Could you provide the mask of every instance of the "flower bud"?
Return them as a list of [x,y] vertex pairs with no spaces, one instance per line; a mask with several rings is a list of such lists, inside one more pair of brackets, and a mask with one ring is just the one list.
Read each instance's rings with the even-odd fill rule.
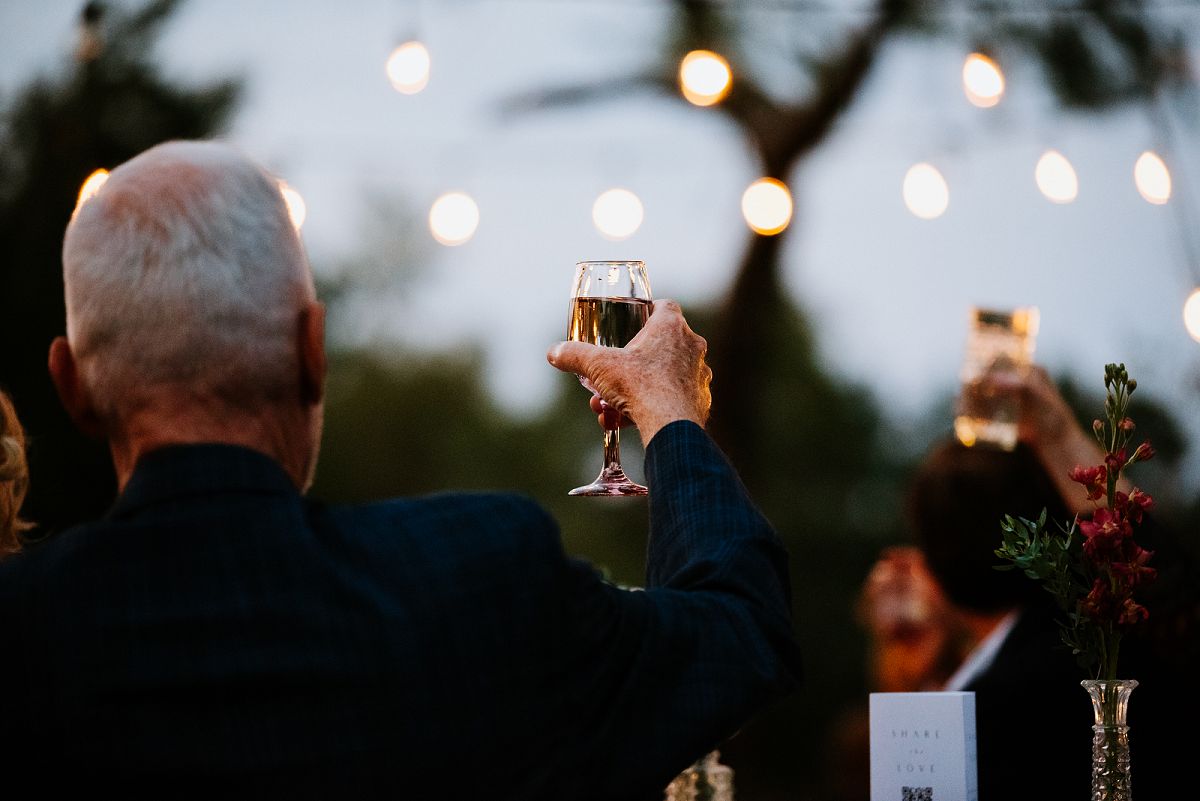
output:
[[1102,433],[1104,428],[1104,422],[1099,419],[1094,419],[1092,426],[1093,432],[1098,435]]
[[1129,379],[1127,386],[1128,391],[1131,393],[1137,388],[1137,383],[1135,379]]
[[1136,427],[1134,423],[1131,418],[1126,417],[1121,420],[1120,425],[1120,430],[1127,432],[1133,431]]
[[1149,442],[1142,442],[1138,447],[1129,461],[1129,463],[1140,461],[1146,461],[1150,459],[1155,455],[1155,451]]

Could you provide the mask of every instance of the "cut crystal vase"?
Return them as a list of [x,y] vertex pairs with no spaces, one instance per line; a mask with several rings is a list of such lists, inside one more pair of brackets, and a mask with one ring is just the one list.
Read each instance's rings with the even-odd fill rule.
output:
[[674,779],[666,789],[663,801],[734,801],[733,772],[730,767],[719,762],[719,752],[713,751],[700,759]]
[[1080,683],[1092,698],[1094,714],[1091,781],[1091,801],[1131,801],[1131,778],[1129,728],[1126,722],[1128,702],[1131,693],[1138,684],[1137,680],[1085,680]]

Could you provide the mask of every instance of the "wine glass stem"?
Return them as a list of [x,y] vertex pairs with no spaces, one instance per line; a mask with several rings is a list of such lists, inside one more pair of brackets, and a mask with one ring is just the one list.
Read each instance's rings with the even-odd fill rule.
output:
[[604,441],[604,463],[606,471],[621,471],[621,466],[619,446],[619,429],[605,429],[603,433]]

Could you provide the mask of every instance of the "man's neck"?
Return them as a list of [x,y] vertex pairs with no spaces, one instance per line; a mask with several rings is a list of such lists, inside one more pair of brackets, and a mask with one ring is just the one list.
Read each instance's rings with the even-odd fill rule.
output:
[[297,409],[289,413],[277,410],[255,415],[241,412],[217,416],[209,410],[181,404],[164,413],[160,407],[142,410],[123,421],[118,430],[110,434],[109,442],[119,490],[123,490],[142,455],[166,446],[208,443],[237,445],[264,453],[279,463],[301,491],[306,490],[311,480],[319,434],[319,412],[317,422]]

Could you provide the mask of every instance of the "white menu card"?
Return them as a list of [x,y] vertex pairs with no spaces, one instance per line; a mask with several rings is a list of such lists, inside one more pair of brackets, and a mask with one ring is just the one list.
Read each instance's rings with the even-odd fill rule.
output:
[[974,692],[949,692],[870,693],[870,721],[871,801],[978,801]]

